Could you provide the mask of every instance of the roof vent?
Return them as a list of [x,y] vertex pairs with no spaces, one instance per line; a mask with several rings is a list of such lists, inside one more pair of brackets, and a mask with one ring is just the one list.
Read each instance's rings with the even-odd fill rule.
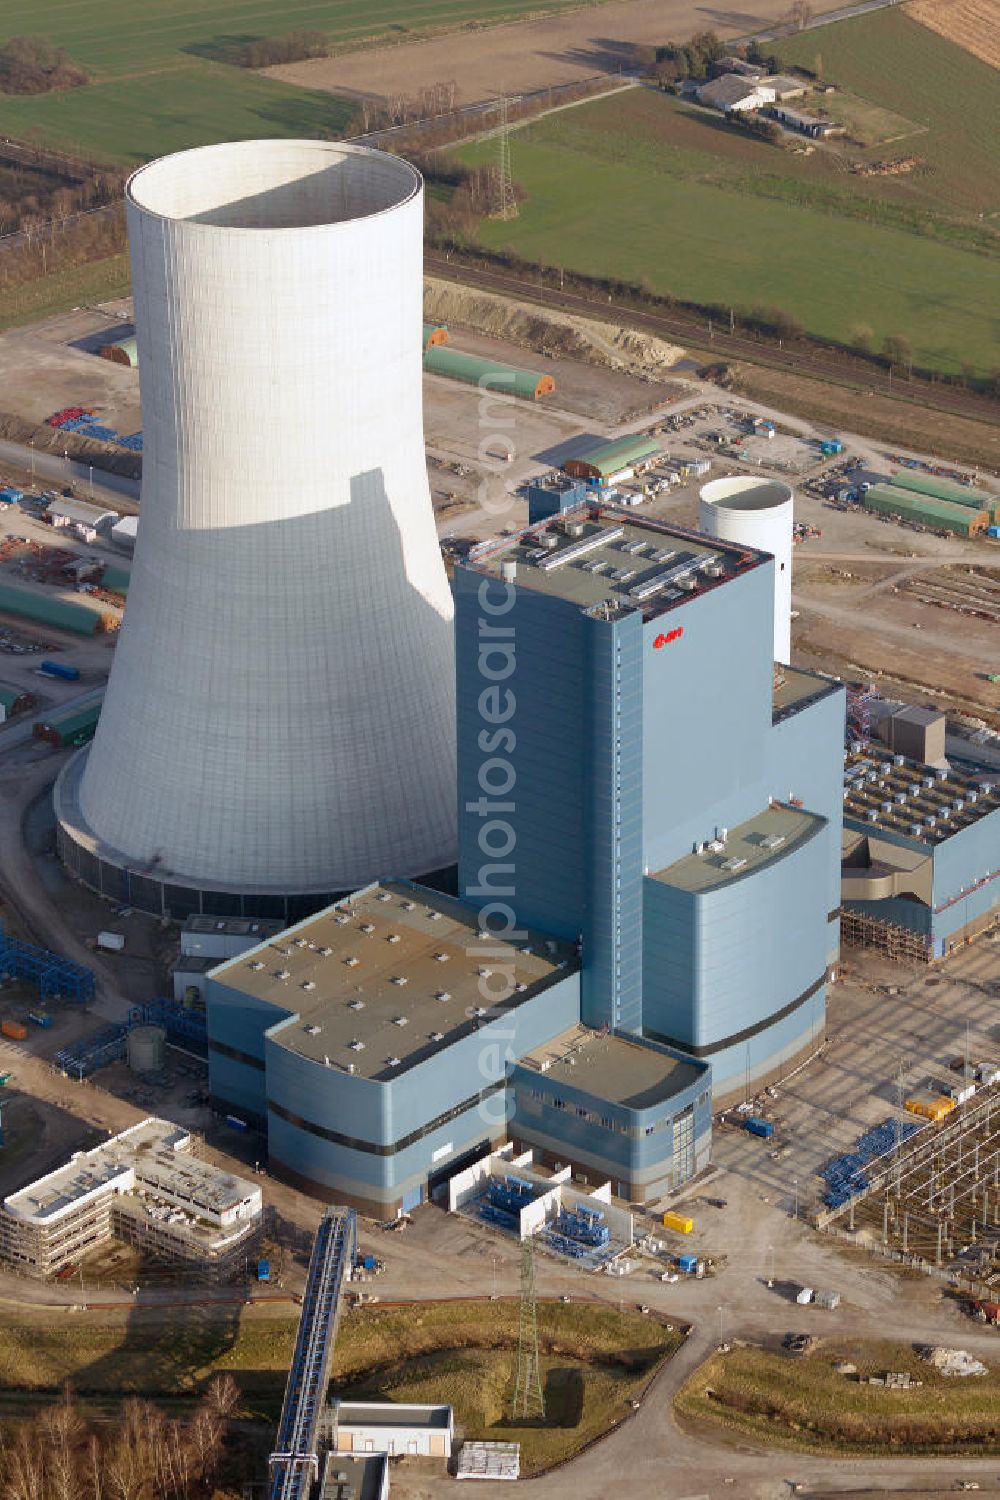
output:
[[355,956],[351,955],[344,958],[344,964],[348,967],[352,968],[358,966],[360,960]]
[[434,954],[435,961],[442,963],[448,961],[450,956],[447,952],[440,951]]
[[550,551],[556,548],[559,543],[559,537],[557,533],[553,531],[541,531],[536,536],[536,540],[539,546]]
[[408,977],[404,975],[391,976],[390,982],[397,986],[405,986],[408,982]]
[[403,910],[407,912],[412,912],[415,908],[415,902],[408,900],[402,903]]
[[408,1018],[404,1015],[398,1015],[393,1018],[393,1024],[399,1027],[405,1027],[408,1023]]
[[389,902],[391,899],[390,892],[382,891],[378,893],[377,898],[382,903]]
[[444,990],[435,991],[435,999],[444,1002],[448,1001],[452,998],[450,992]]
[[397,1056],[390,1056],[386,1061],[386,1065],[390,1067],[398,1067],[401,1063],[401,1059]]
[[274,977],[279,980],[287,980],[290,976],[288,969],[280,969],[275,972]]
[[387,935],[387,941],[390,943],[397,943],[401,940],[399,934],[391,933]]
[[359,1011],[365,1009],[365,1002],[361,998],[357,997],[348,1002],[348,1007],[354,1011]]
[[374,925],[370,923],[361,924],[360,931],[368,936],[375,931]]
[[335,920],[338,925],[345,925],[351,921],[351,915],[346,913],[339,913],[335,916]]
[[877,823],[879,818],[879,813],[877,809],[871,808],[867,812],[868,821],[871,823]]
[[258,960],[254,960],[249,963],[248,967],[254,971],[261,971],[264,967],[263,961]]
[[745,867],[747,863],[746,858],[738,856],[733,856],[723,862],[722,868],[730,872],[735,872]]
[[480,966],[477,971],[478,976],[482,978],[487,978],[492,977],[493,972],[490,968]]
[[302,937],[295,938],[295,946],[299,948],[304,948],[308,946],[307,938]]
[[437,1043],[442,1041],[445,1035],[441,1032],[436,1030],[432,1032],[431,1031],[429,1039],[433,1042]]
[[365,1043],[359,1039],[355,1038],[349,1044],[349,1049],[355,1052],[359,1052],[365,1049]]
[[922,825],[919,823],[915,823],[911,825],[911,835],[915,837],[920,837],[922,834]]
[[311,980],[307,980],[302,982],[301,988],[306,991],[313,991],[316,987],[315,982]]
[[309,1024],[304,1027],[305,1032],[310,1035],[313,1036],[320,1034],[322,1027],[317,1024]]
[[332,949],[328,946],[322,946],[317,949],[320,956],[330,956],[332,953]]
[[518,982],[515,986],[515,991],[518,993],[524,993],[527,989],[527,985],[523,982]]
[[428,909],[428,913],[427,913],[429,920],[435,921],[440,920],[441,916],[440,911],[433,909]]

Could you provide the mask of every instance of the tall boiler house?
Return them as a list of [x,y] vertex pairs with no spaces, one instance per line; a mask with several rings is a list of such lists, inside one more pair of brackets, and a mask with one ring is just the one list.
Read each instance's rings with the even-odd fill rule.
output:
[[103,893],[151,911],[293,916],[386,873],[422,876],[452,862],[456,851],[453,608],[435,531],[424,457],[421,396],[422,180],[415,168],[388,154],[342,143],[274,140],[210,146],[169,156],[137,170],[126,189],[144,428],[141,518],[127,608],[96,738],[62,773],[56,795],[60,850],[71,871]]

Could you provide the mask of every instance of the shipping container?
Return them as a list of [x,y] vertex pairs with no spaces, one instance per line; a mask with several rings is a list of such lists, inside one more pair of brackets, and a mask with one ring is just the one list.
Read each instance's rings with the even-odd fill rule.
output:
[[678,1269],[687,1274],[692,1274],[697,1272],[698,1264],[698,1257],[694,1254],[682,1254],[677,1260]]
[[38,673],[67,681],[75,681],[79,679],[81,673],[77,667],[52,660],[46,659],[39,664]]
[[121,934],[105,930],[98,933],[96,941],[99,950],[110,952],[120,952],[125,948],[126,938]]
[[0,1025],[0,1033],[9,1038],[17,1040],[24,1040],[27,1036],[27,1029],[25,1025],[17,1021],[5,1019]]
[[955,1101],[939,1093],[927,1090],[916,1093],[904,1101],[907,1111],[933,1121],[939,1121],[956,1108]]
[[693,1229],[693,1221],[690,1217],[671,1211],[663,1213],[662,1220],[664,1227],[685,1234],[691,1233]]
[[774,1127],[772,1123],[758,1117],[748,1116],[744,1122],[744,1128],[753,1135],[767,1139],[773,1136]]
[[258,1282],[270,1282],[270,1267],[269,1260],[265,1259],[260,1259],[257,1263],[257,1278]]

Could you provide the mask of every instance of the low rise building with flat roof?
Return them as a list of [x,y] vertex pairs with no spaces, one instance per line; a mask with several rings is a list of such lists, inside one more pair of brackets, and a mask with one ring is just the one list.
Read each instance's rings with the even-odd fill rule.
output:
[[150,1117],[89,1151],[75,1154],[66,1164],[6,1198],[0,1211],[0,1258],[27,1275],[42,1278],[53,1276],[111,1238],[137,1245],[155,1257],[182,1264],[198,1279],[225,1280],[239,1268],[260,1228],[262,1209],[261,1188],[193,1156],[191,1134],[168,1121]]

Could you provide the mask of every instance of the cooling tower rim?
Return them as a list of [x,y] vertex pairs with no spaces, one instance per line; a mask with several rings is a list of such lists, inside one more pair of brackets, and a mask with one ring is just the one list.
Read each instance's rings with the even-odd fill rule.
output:
[[711,480],[700,488],[699,497],[702,505],[717,511],[751,512],[756,511],[777,511],[792,504],[794,497],[792,487],[780,480],[759,478],[752,475],[738,475]]
[[[423,176],[411,163],[388,152],[355,143],[309,139],[262,139],[216,143],[172,153],[139,166],[127,179],[124,192],[126,202],[144,216],[167,223],[183,224],[188,231],[254,236],[347,230],[354,224],[396,212],[422,193]],[[388,180],[390,173],[396,177],[399,189],[378,206],[343,217],[332,216],[319,222],[245,225],[206,222],[194,215],[225,205],[211,201],[190,212],[172,212],[157,203],[156,196],[189,180],[204,181],[208,172],[232,183],[249,164],[270,157],[288,162],[293,155],[301,162],[326,158],[329,165],[351,160],[377,162]],[[276,176],[270,187],[288,186],[298,177]]]

